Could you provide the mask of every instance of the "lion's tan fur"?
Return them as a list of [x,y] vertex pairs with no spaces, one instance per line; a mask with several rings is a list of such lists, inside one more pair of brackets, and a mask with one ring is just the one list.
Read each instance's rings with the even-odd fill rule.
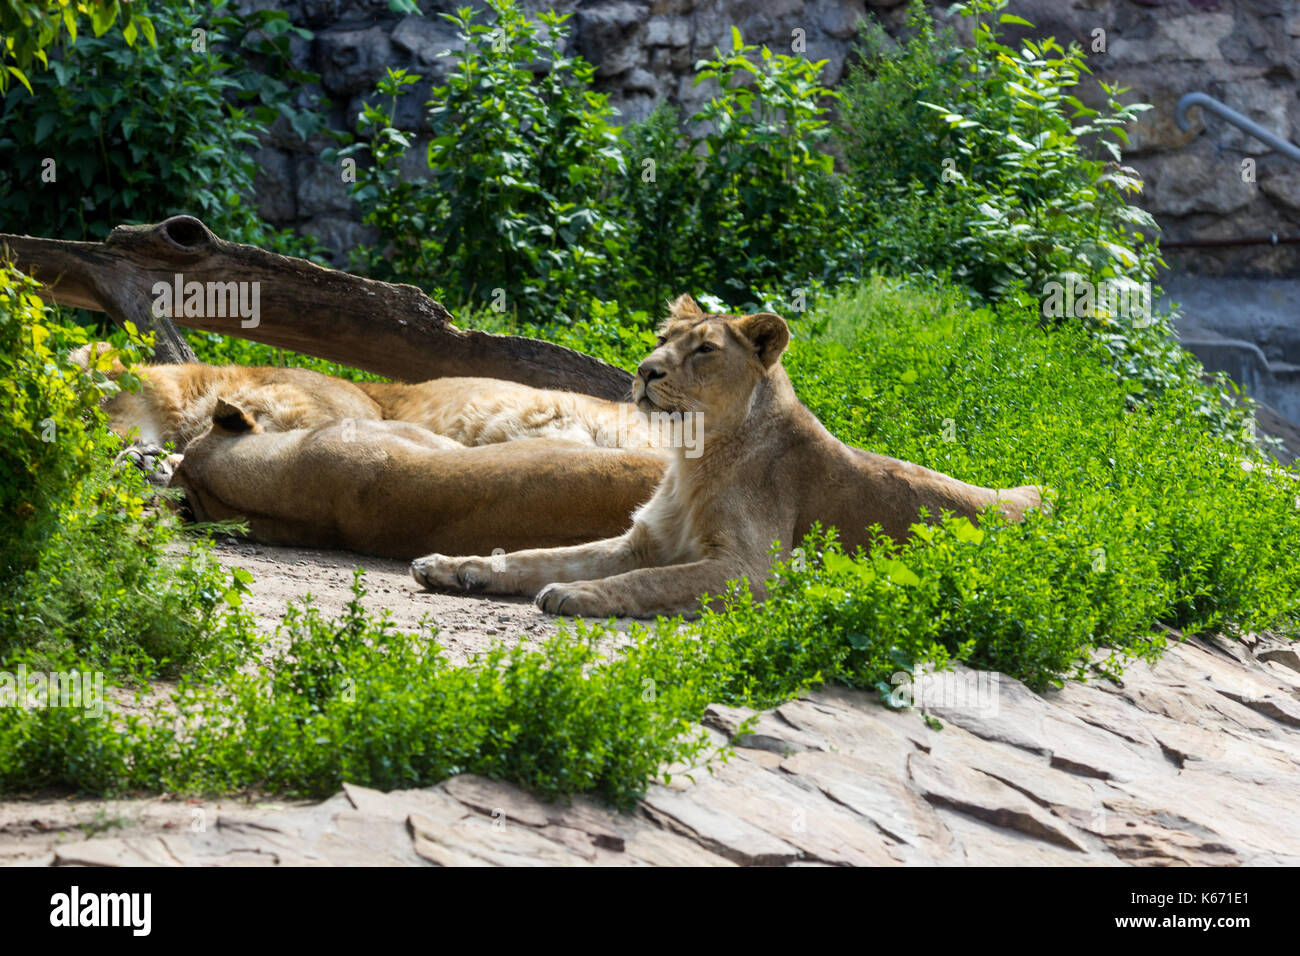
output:
[[507,444],[468,447],[405,421],[353,420],[282,432],[264,431],[237,408],[219,400],[211,428],[189,446],[175,477],[198,520],[247,519],[252,537],[265,543],[334,548],[407,559],[432,550],[463,554],[501,549],[510,550],[575,543],[617,534],[626,527],[635,508],[650,496],[664,469],[662,455],[658,452],[582,447],[549,439],[526,438]]
[[[199,520],[246,519],[253,537],[266,543],[348,549],[408,559],[433,550],[455,554],[563,545],[611,536],[626,528],[636,507],[648,499],[666,468],[662,442],[629,405],[490,379],[448,378],[420,384],[354,383],[303,369],[182,364],[141,366],[142,388],[118,393],[105,403],[113,430],[146,446],[173,445],[180,453],[166,459]],[[84,367],[90,346],[72,356]]]
[[778,540],[788,553],[816,523],[837,528],[847,549],[868,543],[868,526],[878,525],[894,539],[904,540],[923,506],[933,517],[945,510],[976,519],[983,508],[996,503],[1013,519],[1040,503],[1040,490],[1032,485],[1000,490],[975,486],[922,467],[842,444],[798,401],[779,359],[790,338],[785,321],[770,312],[747,316],[707,315],[686,295],[674,303],[660,343],[639,369],[633,393],[641,410],[700,414],[704,423],[703,453],[693,459],[677,449],[661,484],[625,533],[611,539],[573,547],[525,551],[494,560],[430,555],[413,563],[413,576],[427,586],[457,587],[500,593],[536,594],[539,606],[552,613],[648,616],[696,611],[701,593],[722,594],[727,582],[745,576],[760,595],[770,562],[769,547]]
[[[438,379],[418,384],[353,382],[299,368],[216,366],[193,363],[145,366],[135,369],[144,382],[137,392],[121,391],[104,404],[114,430],[126,438],[134,431],[143,443],[173,446],[180,453],[207,429],[219,397],[240,408],[265,432],[310,429],[341,420],[388,420],[409,422],[470,447],[531,438],[548,438],[591,447],[645,448],[661,446],[663,441],[629,405],[579,394],[537,388],[496,379],[464,377]],[[72,357],[84,366],[86,346]]]

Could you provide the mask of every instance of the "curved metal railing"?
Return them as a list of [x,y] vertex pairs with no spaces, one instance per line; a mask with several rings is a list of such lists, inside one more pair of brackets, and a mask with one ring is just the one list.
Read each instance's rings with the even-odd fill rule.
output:
[[1267,144],[1293,160],[1300,162],[1300,147],[1271,132],[1220,101],[1201,92],[1195,92],[1184,95],[1178,102],[1175,113],[1175,120],[1181,130],[1186,131],[1190,128],[1191,122],[1187,115],[1188,109],[1193,106],[1199,106],[1204,110],[1214,113],[1258,140]]

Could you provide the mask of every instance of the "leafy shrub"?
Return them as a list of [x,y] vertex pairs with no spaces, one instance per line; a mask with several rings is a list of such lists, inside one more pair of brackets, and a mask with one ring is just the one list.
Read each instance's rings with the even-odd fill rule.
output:
[[37,62],[43,67],[48,67],[48,51],[61,37],[65,29],[71,41],[75,41],[80,27],[88,16],[95,36],[104,35],[122,15],[124,40],[132,46],[136,38],[143,35],[152,46],[154,42],[153,27],[148,18],[135,11],[123,10],[119,0],[60,0],[56,3],[49,0],[8,0],[0,9],[0,35],[6,39],[0,46],[0,95],[4,94],[14,78],[31,92],[31,85],[27,73],[33,71]]
[[368,223],[379,229],[384,245],[364,252],[362,266],[377,277],[416,282],[432,292],[440,287],[452,303],[476,308],[502,290],[505,309],[527,323],[576,320],[588,299],[625,301],[645,310],[686,288],[715,294],[731,304],[756,303],[767,289],[790,290],[842,278],[857,269],[860,246],[846,207],[854,203],[852,185],[835,177],[830,156],[817,148],[830,136],[827,102],[835,96],[816,79],[824,64],[745,44],[733,30],[733,51],[698,63],[697,82],[718,81],[718,92],[682,130],[676,110],[664,105],[620,136],[606,96],[592,91],[593,67],[580,58],[561,55],[566,16],[542,12],[531,22],[511,0],[489,0],[494,23],[474,24],[472,10],[452,16],[466,44],[445,86],[434,89],[428,105],[434,136],[427,155],[431,178],[414,182],[398,167],[412,140],[393,125],[398,100],[419,78],[394,70],[379,83],[380,103],[366,105],[357,129],[362,140],[336,153],[370,157],[353,190]]
[[521,782],[545,797],[595,791],[621,807],[632,803],[666,760],[693,760],[705,753],[707,738],[691,725],[708,701],[708,649],[665,626],[653,637],[638,628],[631,647],[611,659],[601,650],[595,633],[561,634],[535,649],[497,645],[469,667],[452,667],[425,635],[395,632],[385,617],[371,618],[361,607],[365,591],[358,576],[353,600],[338,621],[328,621],[309,604],[285,617],[288,653],[270,672],[230,673],[220,682],[185,680],[168,705],[155,707],[148,721],[112,711],[95,720],[68,708],[0,708],[0,789],[64,784],[109,793],[141,788],[191,792],[259,787],[318,796],[334,791],[345,780],[387,789],[425,785],[463,771]]
[[109,666],[115,658],[141,658],[147,669],[186,662],[226,644],[248,640],[247,622],[228,614],[248,580],[245,573],[231,580],[201,546],[174,558],[165,551],[178,532],[165,513],[146,507],[147,488],[137,469],[108,470],[121,441],[109,432],[98,401],[118,387],[133,388],[139,384],[129,372],[112,383],[104,373],[116,353],[107,353],[86,371],[68,361],[68,350],[86,341],[83,329],[58,323],[36,296],[34,282],[7,267],[0,267],[0,427],[0,588],[6,596],[0,611],[0,662],[21,651],[54,661],[73,653],[97,666]]
[[[893,47],[878,27],[865,31],[861,65],[849,74],[838,136],[853,182],[863,197],[863,228],[871,238],[870,262],[881,271],[931,280],[947,275],[989,300],[1012,298],[1035,302],[1051,320],[1081,324],[1105,345],[1135,404],[1173,387],[1198,382],[1204,370],[1178,346],[1169,316],[1155,313],[1158,225],[1130,200],[1142,187],[1135,171],[1119,165],[1127,127],[1148,104],[1121,104],[1122,89],[1098,83],[1106,104],[1094,110],[1072,93],[1087,70],[1084,52],[1075,43],[1065,50],[1052,38],[1022,41],[1020,50],[1002,44],[992,22],[1007,0],[972,0],[953,9],[974,21],[972,46],[958,47],[951,33],[938,32],[924,4],[913,3],[909,39]],[[1059,312],[1050,302],[1052,285],[1146,290],[1146,304],[1092,302]],[[1202,389],[1204,412],[1222,435],[1240,431],[1245,415],[1233,406],[1224,377]],[[998,21],[1027,24],[1021,17],[1002,13]]]
[[[27,85],[12,84],[0,104],[0,229],[64,239],[100,239],[118,224],[156,221],[181,212],[200,217],[222,237],[304,255],[314,252],[310,243],[268,228],[249,203],[256,166],[247,150],[275,116],[282,111],[305,136],[322,121],[289,105],[289,85],[312,78],[286,70],[287,32],[293,30],[284,11],[259,11],[243,20],[225,13],[226,0],[208,0],[196,6],[185,0],[147,0],[138,14],[147,16],[149,43],[137,42],[132,29],[79,36],[49,59],[49,69],[32,74]],[[245,62],[251,58],[267,61],[269,74],[253,70]],[[197,50],[193,29],[205,29],[205,46]],[[50,159],[55,180],[46,182]]]
[[706,130],[700,138],[706,154],[700,172],[699,219],[708,225],[712,239],[695,251],[710,265],[707,290],[730,303],[756,302],[764,289],[774,285],[788,290],[816,280],[840,279],[856,266],[856,234],[843,210],[854,201],[847,184],[835,178],[832,157],[818,148],[831,134],[825,102],[838,96],[817,80],[825,63],[744,44],[739,30],[732,28],[732,52],[697,64],[696,84],[716,79],[721,90],[690,121]]
[[[359,171],[356,194],[366,212],[365,222],[377,227],[390,248],[370,261],[371,270],[427,286],[442,285],[454,303],[478,303],[498,298],[509,310],[547,319],[570,309],[575,296],[611,294],[625,247],[619,226],[602,200],[609,176],[624,166],[607,96],[590,90],[594,67],[580,57],[562,55],[568,16],[543,11],[531,22],[512,0],[488,0],[494,24],[478,24],[470,7],[446,17],[458,27],[465,46],[445,85],[433,89],[428,116],[434,134],[426,156],[432,175],[427,182],[406,182],[396,165],[410,143],[382,107],[367,105],[359,123],[374,139],[340,151],[342,156],[365,150],[375,162],[372,171]],[[418,78],[401,71],[390,71],[379,92],[394,97]]]
[[[1141,188],[1136,177],[1117,168],[1126,127],[1146,105],[1124,106],[1116,98],[1122,91],[1100,84],[1108,102],[1100,111],[1087,107],[1071,92],[1087,70],[1083,50],[1076,45],[1064,50],[1053,38],[1023,42],[1019,51],[1002,43],[987,17],[1006,6],[1005,0],[974,0],[955,9],[975,21],[972,46],[956,47],[951,33],[939,33],[924,6],[913,5],[910,40],[891,49],[879,27],[867,30],[862,48],[865,65],[854,70],[847,81],[840,137],[851,176],[868,201],[864,211],[885,207],[879,227],[902,242],[891,249],[897,267],[937,275],[944,272],[986,297],[1001,298],[1018,282],[1032,291],[1068,273],[1086,271],[1091,279],[1121,276],[1141,282],[1153,278],[1157,263],[1154,220],[1127,199]],[[893,219],[897,198],[920,193],[950,221],[952,244],[936,245],[911,236],[908,218]],[[1088,156],[1083,145],[1090,142],[1096,157]],[[914,212],[905,202],[900,215]],[[1025,22],[1003,14],[1002,21]]]
[[682,131],[682,117],[675,107],[661,102],[644,121],[631,125],[624,131],[625,177],[616,190],[620,221],[624,224],[629,249],[624,262],[631,300],[647,306],[657,306],[676,297],[685,289],[702,290],[712,285],[714,272],[711,258],[706,254],[718,233],[701,219],[700,204],[703,188],[695,142]]

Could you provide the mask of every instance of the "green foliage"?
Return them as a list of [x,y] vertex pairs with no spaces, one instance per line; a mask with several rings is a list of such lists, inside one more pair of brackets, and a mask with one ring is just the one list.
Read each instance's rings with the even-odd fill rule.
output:
[[[226,13],[226,0],[208,0],[195,7],[186,0],[150,0],[140,6],[151,24],[149,45],[134,42],[126,31],[79,37],[50,58],[49,69],[28,77],[30,89],[11,85],[0,106],[0,229],[56,238],[101,239],[117,224],[156,221],[181,212],[197,216],[224,238],[299,254],[311,254],[311,246],[289,234],[271,231],[248,203],[256,166],[248,151],[267,122],[283,111],[304,136],[319,126],[320,120],[289,105],[290,85],[312,78],[284,68],[288,31],[293,30],[284,12],[260,11],[243,20]],[[256,72],[246,64],[251,57],[268,62],[269,73]]]
[[353,600],[338,621],[325,620],[310,604],[287,615],[281,630],[289,651],[270,671],[227,673],[221,682],[185,679],[169,703],[154,707],[148,721],[113,711],[95,720],[68,708],[0,708],[0,788],[67,785],[108,793],[140,788],[183,792],[259,788],[317,796],[335,791],[344,780],[387,789],[421,786],[463,771],[519,781],[545,797],[593,791],[626,808],[667,760],[692,761],[705,755],[707,739],[692,723],[709,700],[708,648],[664,625],[653,635],[636,628],[629,648],[612,657],[602,650],[597,633],[561,634],[538,648],[495,646],[469,667],[452,667],[426,635],[396,632],[385,617],[370,618],[361,605],[365,592],[358,575]]
[[624,132],[625,180],[617,185],[616,197],[629,248],[624,264],[632,300],[652,308],[677,297],[685,289],[702,290],[711,286],[713,270],[706,252],[719,234],[701,219],[699,205],[703,190],[694,141],[682,132],[680,111],[663,102],[642,122],[629,126]]
[[696,250],[708,264],[709,291],[730,303],[756,302],[762,289],[775,285],[787,289],[806,286],[810,281],[842,278],[856,258],[857,239],[842,210],[853,201],[846,184],[834,176],[832,156],[818,148],[830,135],[826,103],[839,97],[817,79],[826,61],[811,61],[801,55],[774,54],[767,48],[744,44],[739,31],[733,27],[731,52],[697,64],[696,84],[716,80],[720,89],[690,121],[705,131],[701,138],[705,154],[700,176],[697,215],[710,231],[712,239]]
[[592,91],[592,65],[561,53],[566,17],[543,12],[531,22],[511,0],[492,0],[493,24],[477,24],[468,9],[452,16],[466,42],[446,85],[433,90],[429,115],[434,134],[426,159],[432,175],[423,182],[402,174],[399,163],[413,143],[393,125],[398,100],[419,78],[396,70],[379,83],[380,103],[367,104],[358,124],[362,140],[337,152],[337,157],[368,156],[373,163],[360,169],[354,195],[384,240],[381,249],[364,251],[362,266],[379,277],[413,281],[432,291],[440,285],[451,303],[476,309],[492,300],[524,322],[573,321],[582,315],[588,299],[625,301],[647,310],[687,288],[714,294],[731,303],[757,303],[766,289],[791,290],[841,278],[854,270],[860,246],[845,207],[853,203],[852,186],[834,176],[831,157],[817,148],[829,137],[827,102],[835,97],[817,78],[824,64],[744,44],[735,32],[732,51],[698,63],[697,82],[717,81],[718,91],[682,132],[677,111],[664,105],[620,136],[605,95]]
[[[543,11],[531,22],[512,0],[490,0],[494,24],[475,23],[476,11],[468,7],[446,17],[458,27],[464,46],[445,85],[433,89],[428,116],[434,134],[426,155],[432,176],[424,182],[405,181],[396,164],[410,143],[382,107],[367,105],[359,123],[373,138],[339,153],[368,152],[375,165],[358,177],[356,194],[366,212],[366,222],[377,227],[390,249],[369,264],[377,274],[444,288],[454,303],[478,304],[496,299],[512,311],[549,318],[570,311],[578,296],[611,294],[625,247],[619,226],[601,200],[609,176],[624,169],[607,96],[591,91],[594,68],[580,57],[562,55],[568,16]],[[392,70],[380,86],[380,93],[394,98],[417,77]],[[540,75],[532,71],[536,63],[546,64]]]
[[0,611],[0,662],[19,652],[35,655],[32,660],[61,660],[71,653],[94,666],[121,669],[120,659],[139,658],[147,671],[188,661],[230,643],[241,644],[249,639],[248,623],[227,613],[248,581],[229,577],[200,547],[173,558],[165,550],[178,531],[165,512],[146,507],[147,488],[137,469],[108,470],[121,441],[111,434],[97,403],[118,388],[138,387],[130,372],[111,382],[104,373],[115,356],[130,362],[134,350],[105,354],[85,371],[67,360],[68,350],[86,342],[82,328],[58,323],[35,295],[35,283],[7,267],[0,268],[0,553],[0,588],[6,596]]
[[[972,0],[953,9],[974,21],[972,45],[962,48],[950,33],[939,32],[920,0],[913,5],[907,41],[893,46],[880,28],[867,29],[861,49],[863,63],[846,80],[839,139],[854,186],[862,194],[862,228],[871,238],[870,262],[883,272],[924,278],[951,277],[990,301],[1012,298],[1038,302],[1049,320],[1082,324],[1107,348],[1135,403],[1146,401],[1171,387],[1198,382],[1204,370],[1177,346],[1170,317],[1155,313],[1158,227],[1150,215],[1131,202],[1142,186],[1136,172],[1120,165],[1126,129],[1148,105],[1120,103],[1124,89],[1098,83],[1106,102],[1099,108],[1088,107],[1073,92],[1087,71],[1085,52],[1074,43],[1066,50],[1052,38],[1022,41],[1020,50],[1001,43],[993,21],[1007,0]],[[1052,310],[1051,289],[1070,283],[1146,289],[1147,301],[1135,309],[1093,303],[1072,311]],[[1244,417],[1231,406],[1223,377],[1202,392],[1204,409],[1221,435],[1239,431]],[[999,22],[1024,22],[1003,13]]]
[[758,607],[737,599],[727,615],[710,616],[703,629],[709,640],[742,646],[754,636],[781,633],[793,647],[813,633],[829,631],[849,649],[839,667],[825,674],[859,686],[874,686],[897,669],[895,648],[911,661],[950,657],[1003,671],[1040,687],[1077,673],[1090,661],[1113,673],[1124,657],[1154,657],[1163,645],[1154,634],[1157,621],[1190,631],[1295,629],[1300,617],[1300,565],[1294,558],[1300,531],[1300,476],[1277,469],[1206,429],[1199,389],[1177,385],[1143,410],[1130,411],[1125,388],[1107,369],[1107,351],[1078,327],[1043,330],[1032,307],[973,308],[961,293],[926,294],[879,279],[825,306],[831,318],[821,339],[797,342],[785,361],[802,399],[840,439],[992,487],[1042,483],[1058,493],[1050,515],[1036,514],[1020,525],[988,519],[979,530],[960,520],[921,530],[908,545],[850,559],[816,535],[805,544],[802,566],[781,568],[771,601]]
[[[878,29],[867,33],[863,51],[866,67],[855,70],[847,82],[841,138],[852,176],[867,201],[867,211],[884,205],[882,228],[891,227],[896,245],[887,250],[897,267],[936,274],[944,271],[986,297],[1003,297],[1017,281],[1032,290],[1072,272],[1086,272],[1093,281],[1111,276],[1150,281],[1158,263],[1153,219],[1128,201],[1141,187],[1136,175],[1117,167],[1126,127],[1146,105],[1124,106],[1117,98],[1124,91],[1100,84],[1107,101],[1102,109],[1087,108],[1072,92],[1087,71],[1085,54],[1076,44],[1065,50],[1053,38],[1023,42],[1020,50],[1004,45],[986,17],[1006,6],[1005,0],[974,0],[955,9],[975,21],[972,46],[956,48],[951,36],[937,33],[924,6],[914,5],[911,26],[915,33],[907,42],[890,51]],[[893,220],[896,199],[918,193],[950,220],[952,244],[941,246],[912,241],[907,219]],[[1090,142],[1096,156],[1086,155],[1083,143]]]
[[59,42],[65,31],[70,42],[76,42],[79,27],[88,17],[95,37],[103,36],[122,17],[122,37],[129,47],[141,36],[152,46],[156,43],[154,28],[147,16],[133,10],[127,12],[117,0],[7,0],[0,7],[0,96],[6,92],[13,77],[31,93],[32,85],[28,76],[36,63],[48,69],[48,51]]

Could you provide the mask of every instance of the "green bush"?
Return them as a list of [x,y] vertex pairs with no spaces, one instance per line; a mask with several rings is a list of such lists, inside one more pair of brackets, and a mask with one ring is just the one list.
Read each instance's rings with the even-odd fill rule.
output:
[[632,124],[624,131],[625,177],[617,186],[618,217],[625,227],[628,250],[624,264],[629,299],[646,307],[657,307],[681,294],[683,290],[703,290],[712,286],[713,260],[706,252],[719,234],[702,221],[699,205],[703,190],[699,158],[695,152],[695,142],[682,131],[682,117],[676,108],[663,102],[641,123]]
[[8,0],[0,9],[0,36],[6,39],[0,46],[0,95],[4,94],[14,79],[30,90],[29,72],[48,67],[50,49],[58,42],[66,29],[70,41],[75,41],[79,29],[84,26],[87,16],[95,36],[101,36],[116,24],[121,15],[124,39],[130,46],[141,36],[151,45],[155,42],[153,27],[147,17],[130,10],[123,10],[119,0]]
[[147,720],[112,712],[95,719],[68,708],[0,708],[0,791],[37,786],[68,786],[108,793],[139,789],[191,792],[257,788],[319,796],[335,791],[344,780],[387,789],[421,786],[466,771],[521,782],[545,797],[595,791],[621,807],[631,805],[665,760],[693,761],[706,754],[707,738],[693,725],[710,692],[707,647],[664,626],[653,636],[638,628],[631,647],[611,659],[599,648],[595,632],[556,636],[539,648],[495,646],[469,667],[452,667],[427,635],[395,632],[385,617],[371,618],[361,608],[365,591],[358,576],[351,604],[337,621],[326,620],[309,604],[288,614],[281,629],[288,642],[287,654],[269,671],[227,673],[219,683],[185,679],[168,704],[154,707]]
[[7,267],[0,267],[0,508],[0,589],[6,596],[0,608],[0,662],[19,652],[34,655],[33,660],[58,661],[73,655],[97,667],[124,667],[114,660],[137,659],[148,671],[191,661],[220,647],[249,640],[248,622],[230,613],[248,579],[243,571],[234,579],[214,563],[200,544],[176,557],[165,551],[179,531],[166,514],[146,505],[147,486],[136,468],[109,469],[121,441],[109,431],[98,401],[118,388],[135,388],[139,382],[128,372],[113,382],[104,374],[115,353],[107,353],[86,371],[68,361],[67,351],[87,341],[82,328],[60,323],[35,295],[35,283]]
[[[924,5],[913,5],[910,40],[891,47],[879,27],[865,31],[861,65],[847,79],[839,137],[852,178],[866,200],[865,212],[880,216],[877,226],[894,267],[936,276],[944,272],[987,298],[1003,298],[1017,282],[1035,293],[1049,280],[1084,272],[1088,278],[1125,277],[1141,282],[1152,279],[1158,263],[1155,222],[1128,199],[1141,188],[1136,176],[1117,167],[1126,127],[1146,105],[1123,106],[1117,98],[1122,91],[1100,83],[1107,104],[1100,110],[1087,107],[1072,93],[1087,71],[1085,54],[1076,44],[1065,50],[1053,38],[1023,42],[1019,50],[1001,43],[989,17],[1006,6],[1006,0],[973,0],[954,9],[975,21],[972,45],[958,48],[951,34],[937,32]],[[924,224],[915,236],[910,227],[915,208],[905,200],[916,193],[948,224],[950,244],[936,245]],[[1002,21],[1025,22],[1003,14]]]
[[[625,247],[620,226],[603,200],[609,177],[624,166],[607,96],[590,90],[595,68],[580,57],[562,55],[568,16],[543,11],[530,21],[512,0],[489,0],[493,24],[474,23],[476,11],[467,8],[446,17],[458,27],[465,45],[445,85],[433,90],[428,117],[434,134],[426,155],[432,175],[426,182],[410,182],[396,165],[410,143],[382,107],[367,105],[359,123],[373,138],[341,151],[341,155],[368,151],[374,166],[359,171],[356,192],[369,224],[378,228],[388,248],[369,259],[374,274],[415,282],[431,289],[441,286],[454,304],[491,303],[526,316],[552,318],[569,311],[576,298],[591,294],[610,296],[619,276]],[[401,71],[390,71],[379,92],[394,98],[417,78]],[[536,63],[546,64],[540,76],[532,71]]]
[[427,155],[431,178],[412,181],[398,167],[412,140],[393,125],[398,100],[419,78],[394,70],[377,86],[381,101],[366,105],[358,126],[359,141],[326,157],[367,156],[354,190],[368,224],[379,228],[381,247],[362,251],[360,266],[380,278],[411,281],[474,310],[489,302],[527,323],[580,319],[588,299],[617,300],[650,310],[687,288],[736,304],[755,303],[774,288],[785,301],[798,289],[842,278],[857,269],[860,245],[848,208],[854,203],[852,184],[835,177],[830,156],[818,148],[830,135],[827,103],[835,95],[817,80],[823,64],[744,44],[736,31],[731,52],[697,64],[697,82],[716,80],[720,89],[682,131],[677,111],[664,105],[620,136],[605,95],[592,91],[593,67],[580,58],[561,55],[567,17],[542,12],[531,22],[511,0],[490,0],[493,23],[475,24],[471,10],[450,17],[466,42],[446,85],[433,90],[428,106],[434,136]]
[[[1120,165],[1125,129],[1148,104],[1121,104],[1122,89],[1098,83],[1105,105],[1089,108],[1074,94],[1087,71],[1085,52],[1075,43],[1065,50],[1052,38],[1022,41],[1020,50],[1001,43],[993,21],[1026,24],[1021,17],[1001,13],[1007,0],[972,0],[953,9],[974,21],[972,45],[962,48],[949,33],[938,32],[924,4],[914,2],[907,41],[893,45],[878,27],[865,30],[861,63],[847,78],[838,137],[851,179],[862,196],[863,229],[871,237],[868,261],[880,271],[927,281],[949,276],[989,301],[1012,298],[1034,302],[1048,322],[1082,324],[1104,345],[1136,404],[1172,388],[1198,382],[1204,370],[1178,346],[1169,316],[1157,314],[1158,227],[1150,215],[1130,201],[1142,186],[1136,172]],[[1204,412],[1221,434],[1237,433],[1248,415],[1233,406],[1227,381],[1222,376],[1202,390]],[[1145,290],[1145,301],[1064,300],[1062,287],[1112,288]]]
[[852,561],[816,537],[806,544],[802,566],[783,569],[773,599],[758,607],[740,599],[729,614],[710,616],[703,630],[709,640],[744,646],[754,635],[780,632],[792,642],[827,629],[849,650],[841,669],[827,674],[862,687],[879,683],[897,668],[895,649],[907,660],[926,660],[935,644],[947,655],[1008,673],[1038,688],[1076,673],[1095,654],[1117,658],[1103,667],[1114,672],[1122,657],[1153,657],[1163,644],[1154,632],[1157,622],[1192,631],[1295,629],[1300,618],[1300,475],[1276,469],[1205,427],[1201,391],[1184,383],[1141,410],[1129,410],[1127,391],[1108,369],[1108,351],[1080,328],[1041,329],[1034,309],[1011,304],[973,308],[959,291],[935,296],[879,279],[824,306],[829,317],[822,338],[797,342],[785,361],[801,398],[842,440],[996,488],[1036,482],[1057,490],[1052,511],[1011,526],[995,520],[976,530],[960,520],[926,531],[901,549],[879,548]]
[[819,148],[831,134],[826,103],[838,97],[817,79],[826,61],[811,61],[801,55],[774,54],[767,48],[744,44],[739,31],[733,27],[731,53],[715,50],[715,58],[697,63],[696,84],[716,79],[721,90],[690,121],[701,128],[704,159],[699,176],[698,215],[711,237],[694,250],[709,266],[705,289],[730,304],[758,303],[766,289],[777,288],[786,297],[816,281],[836,281],[858,268],[859,239],[846,209],[856,203],[849,183],[834,176],[832,156]]
[[[226,0],[147,0],[132,17],[147,16],[150,43],[138,42],[133,31],[78,36],[49,58],[49,68],[29,75],[29,85],[11,84],[0,105],[0,230],[67,239],[101,239],[117,224],[156,221],[181,212],[197,216],[224,238],[301,255],[313,254],[313,245],[286,232],[271,231],[249,203],[256,166],[248,150],[270,121],[283,112],[304,137],[322,125],[318,116],[290,106],[290,85],[313,78],[286,69],[287,32],[307,33],[291,26],[284,11],[260,11],[243,20],[226,13]],[[195,29],[204,29],[204,49],[196,49]],[[252,58],[265,62],[267,73],[249,68]]]

